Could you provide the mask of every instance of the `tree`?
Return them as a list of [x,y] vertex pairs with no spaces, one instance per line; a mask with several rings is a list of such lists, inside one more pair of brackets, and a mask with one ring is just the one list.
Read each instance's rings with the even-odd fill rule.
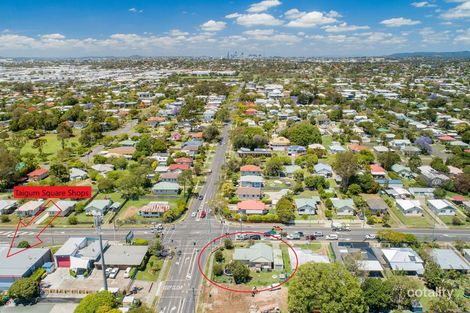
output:
[[265,167],[265,174],[268,176],[279,176],[282,171],[284,168],[283,162],[281,158],[277,156],[273,156],[267,160]]
[[78,223],[78,218],[74,215],[72,215],[68,217],[68,223],[71,225],[77,225]]
[[417,147],[421,149],[421,152],[429,155],[430,153],[431,155],[432,149],[431,145],[432,143],[432,139],[429,137],[425,136],[421,136],[416,139],[414,143]]
[[61,142],[62,149],[64,149],[65,145],[65,139],[67,139],[73,136],[73,131],[68,122],[63,122],[59,124],[57,128],[57,137]]
[[388,279],[390,283],[393,287],[392,298],[392,302],[396,308],[400,309],[400,310],[409,308],[414,300],[416,300],[416,297],[414,291],[420,287],[417,282],[411,278],[406,276],[397,275],[393,275]]
[[153,313],[154,311],[145,306],[141,306],[137,308],[133,308],[128,311],[128,313]]
[[17,247],[20,248],[29,248],[30,246],[29,242],[25,240],[24,240],[20,242],[19,243]]
[[62,164],[58,163],[54,163],[56,164],[52,164],[50,168],[50,172],[51,176],[55,176],[58,180],[62,182],[66,182],[70,180],[70,175],[68,170],[66,166]]
[[437,171],[445,173],[448,173],[449,171],[448,167],[447,167],[442,159],[438,157],[434,157],[436,158],[433,158],[430,164],[431,167]]
[[422,161],[420,157],[416,155],[415,155],[411,157],[410,158],[408,162],[408,168],[409,166],[411,170],[415,172],[418,170],[418,167],[422,166]]
[[156,238],[152,243],[152,244],[149,249],[149,252],[153,255],[154,255],[158,256],[164,248],[160,238]]
[[213,265],[213,274],[216,276],[221,276],[223,273],[223,268],[222,264],[219,264],[217,263]]
[[100,292],[88,295],[81,300],[79,304],[75,309],[74,313],[95,313],[102,307],[116,308],[118,304],[113,294],[107,291],[100,291]]
[[314,263],[306,263],[298,267],[297,273],[292,279],[289,287],[288,300],[288,308],[290,313],[309,313],[317,310],[322,312],[337,313],[349,312],[350,313],[360,313],[367,312],[366,303],[358,280],[347,270],[345,266],[339,263],[328,264]]
[[36,297],[39,296],[39,285],[37,281],[29,277],[30,278],[21,278],[12,284],[9,289],[9,295],[14,298],[18,299],[20,302],[25,303],[29,302]]
[[228,267],[231,271],[232,272],[233,278],[236,284],[240,284],[248,282],[250,278],[250,271],[247,265],[244,264],[240,261],[234,261],[229,264]]
[[391,170],[392,166],[395,164],[400,163],[401,159],[400,157],[396,152],[392,151],[389,151],[379,155],[378,160],[379,158],[379,161],[386,171],[387,170]]
[[381,241],[387,242],[391,244],[392,246],[397,247],[401,246],[404,244],[412,245],[417,246],[419,243],[417,238],[414,234],[403,233],[391,230],[386,230],[382,231],[378,231],[377,238]]
[[456,191],[463,194],[468,194],[466,193],[470,192],[470,174],[464,173],[457,175],[454,180],[454,184]]
[[210,125],[205,128],[203,132],[203,137],[205,141],[211,142],[215,140],[219,137],[220,133],[219,129],[214,125]]
[[429,304],[429,312],[436,313],[454,313],[461,312],[461,311],[454,301],[453,302],[450,298],[443,296],[439,297],[432,298]]
[[268,143],[268,139],[265,134],[263,129],[259,127],[247,127],[241,126],[233,130],[231,136],[232,138],[233,146],[237,149],[244,147],[250,149],[261,148],[265,147]]
[[370,312],[381,312],[389,310],[393,306],[392,299],[393,287],[388,280],[383,280],[375,278],[368,278],[363,282],[361,287],[364,293],[365,300]]
[[287,223],[295,219],[295,207],[293,202],[291,198],[287,197],[283,197],[277,202],[276,207],[276,213],[279,218],[280,222]]
[[424,275],[423,276],[426,282],[427,287],[434,290],[438,287],[440,287],[443,281],[445,275],[444,273],[436,263],[430,260],[426,262],[425,267]]
[[221,262],[225,259],[224,258],[222,251],[218,250],[217,250],[214,255],[215,260],[220,263]]
[[232,240],[230,238],[226,238],[224,241],[224,245],[225,249],[226,249],[230,250],[234,248],[234,246]]
[[1,190],[12,183],[16,172],[16,168],[17,160],[13,153],[8,150],[6,146],[2,143],[0,143],[0,158],[1,162],[0,163],[0,190]]
[[342,191],[346,191],[349,185],[351,178],[355,176],[359,168],[356,155],[350,151],[345,152],[336,154],[333,166],[336,172],[342,179]]
[[292,144],[304,146],[308,146],[309,144],[318,143],[322,143],[320,132],[318,128],[314,125],[307,121],[303,121],[294,124],[294,125],[286,129],[281,134],[286,137],[290,140]]
[[348,188],[347,193],[350,195],[358,195],[362,190],[361,186],[357,184],[351,184]]
[[32,148],[38,149],[40,157],[43,157],[43,146],[48,142],[45,139],[39,138],[35,140],[32,145],[34,147]]
[[177,180],[180,185],[183,185],[183,193],[186,193],[186,189],[187,185],[192,186],[194,182],[193,181],[193,175],[191,171],[192,170],[183,170],[185,171],[181,172],[177,179]]
[[374,154],[369,150],[361,150],[358,154],[358,163],[365,165],[370,164],[374,162],[375,158]]

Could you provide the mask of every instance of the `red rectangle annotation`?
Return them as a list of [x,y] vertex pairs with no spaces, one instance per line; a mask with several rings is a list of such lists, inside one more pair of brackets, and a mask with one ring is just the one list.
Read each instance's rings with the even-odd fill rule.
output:
[[42,199],[53,198],[57,198],[64,199],[68,198],[73,199],[83,199],[92,197],[92,190],[91,186],[14,186],[14,198]]

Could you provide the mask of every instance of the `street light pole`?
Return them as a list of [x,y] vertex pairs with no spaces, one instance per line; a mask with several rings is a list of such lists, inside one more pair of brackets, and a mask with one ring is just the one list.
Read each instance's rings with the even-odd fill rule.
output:
[[101,264],[103,277],[103,287],[105,291],[108,291],[108,287],[106,275],[106,269],[104,256],[103,249],[102,235],[101,228],[102,217],[101,213],[97,212],[94,212],[94,222],[97,233],[99,237],[100,253]]

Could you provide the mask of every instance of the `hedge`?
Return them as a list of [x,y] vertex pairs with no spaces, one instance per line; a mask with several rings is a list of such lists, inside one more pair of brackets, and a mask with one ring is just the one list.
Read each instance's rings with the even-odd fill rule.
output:
[[32,279],[38,282],[42,279],[44,274],[46,273],[46,270],[43,268],[39,268],[31,275],[31,279]]

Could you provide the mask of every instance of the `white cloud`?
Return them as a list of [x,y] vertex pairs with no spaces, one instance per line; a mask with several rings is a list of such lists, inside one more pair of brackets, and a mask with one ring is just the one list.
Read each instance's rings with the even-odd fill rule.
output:
[[133,7],[128,10],[128,11],[132,13],[143,13],[144,11],[140,9],[138,9],[134,7]]
[[398,18],[393,18],[381,21],[380,23],[386,26],[387,27],[395,27],[408,26],[420,24],[422,22],[415,20],[408,19],[406,18],[400,17]]
[[236,23],[243,26],[253,26],[257,25],[274,26],[281,25],[282,21],[269,14],[265,13],[245,14],[234,13],[226,16],[228,18],[235,19]]
[[430,27],[425,27],[419,31],[419,35],[420,34],[422,38],[422,42],[425,44],[436,44],[449,41],[451,37],[450,35],[450,31],[442,31],[438,32],[433,29]]
[[340,24],[335,25],[331,25],[323,26],[322,29],[323,29],[327,32],[331,32],[335,33],[342,32],[348,32],[360,30],[366,30],[370,28],[369,26],[365,26],[349,25],[345,22]]
[[468,28],[468,29],[462,32],[457,36],[456,35],[455,40],[454,38],[455,43],[462,44],[470,44],[470,28]]
[[418,2],[415,2],[411,3],[411,5],[417,8],[430,7],[436,7],[436,5],[431,3],[427,1],[422,1]]
[[292,20],[285,26],[291,27],[306,28],[315,27],[321,25],[334,23],[338,20],[336,18],[341,16],[337,11],[331,11],[327,13],[320,12],[318,11],[302,12],[296,9],[292,9],[284,13],[287,18]]
[[183,36],[187,36],[190,34],[187,32],[185,32],[178,29],[173,29],[169,31],[169,35],[172,36],[176,37]]
[[466,18],[470,18],[470,0],[465,0],[467,1],[461,1],[461,4],[453,8],[452,8],[445,12],[441,14],[441,17],[445,19],[453,19]]
[[200,25],[200,28],[204,31],[213,32],[220,31],[226,28],[226,22],[220,21],[210,20]]
[[249,30],[244,32],[244,33],[248,38],[260,41],[264,41],[273,43],[292,44],[300,42],[302,40],[298,36],[291,34],[279,33],[272,29],[257,29],[253,30]]
[[277,0],[265,0],[260,2],[252,4],[247,10],[247,12],[252,13],[258,13],[263,12],[273,7],[275,7],[281,5],[281,2]]
[[47,40],[58,40],[65,39],[65,36],[61,34],[57,33],[52,33],[54,34],[46,34],[41,36],[42,39]]

